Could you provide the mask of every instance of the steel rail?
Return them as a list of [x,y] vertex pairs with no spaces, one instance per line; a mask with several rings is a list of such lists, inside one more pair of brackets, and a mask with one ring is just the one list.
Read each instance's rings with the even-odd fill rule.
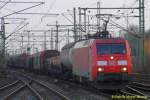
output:
[[7,95],[0,100],[8,100],[9,97],[17,93],[26,87],[26,85],[22,85],[22,86],[16,89],[12,92]]
[[143,81],[141,82],[145,81],[143,82],[148,82],[149,85],[150,81],[150,80],[144,79],[135,78],[132,80],[137,81],[141,81],[139,82]]
[[136,86],[131,86],[131,87],[142,90],[146,91],[150,91],[150,89],[144,87]]
[[48,86],[44,83],[43,82],[32,78],[26,75],[22,75],[27,78],[40,85],[46,88],[50,91],[51,91],[57,95],[58,95],[64,99],[67,100],[72,100],[60,92],[56,90],[55,90],[52,88]]
[[[21,75],[31,80],[33,81],[31,82],[34,82],[36,84],[48,89],[50,91],[57,95],[61,96],[63,99],[67,100],[71,100],[71,99],[63,94],[63,90],[59,89],[57,90],[53,88],[47,84],[46,85],[45,81],[39,80],[37,80],[31,77],[26,74],[21,73]],[[111,95],[107,93],[104,93],[99,90],[97,90],[97,94],[98,93],[103,96],[107,98],[111,98]],[[81,88],[82,86],[82,90],[83,88],[87,90],[87,87],[83,87],[83,85],[81,86],[77,85],[79,86],[76,86]],[[67,82],[67,83],[71,83],[72,85],[76,85],[75,84],[71,82]],[[65,80],[64,82],[66,82]],[[30,84],[31,86],[31,83]],[[88,89],[89,91],[89,88]],[[91,89],[90,90],[91,92]],[[96,92],[95,91],[95,93],[96,93]]]
[[131,84],[139,85],[145,87],[150,88],[150,85],[148,84],[141,83],[137,82],[132,82]]
[[131,90],[132,90],[132,91],[137,93],[139,95],[146,96],[150,97],[149,96],[133,88],[129,86],[126,87]]
[[90,84],[87,85],[89,86],[85,86],[81,84],[77,84],[72,81],[67,81],[61,80],[61,81],[66,83],[72,86],[73,86],[83,89],[87,91],[90,91],[91,93],[91,91],[99,95],[103,96],[107,98],[112,99],[112,95],[108,93],[101,91],[103,89],[98,89],[98,88]]
[[119,91],[124,94],[130,95],[133,96],[137,96],[137,94],[134,94],[124,90]]
[[[132,95],[133,96],[141,95],[141,96],[147,96],[148,98],[150,98],[150,96],[140,91],[140,90],[143,90],[143,91],[150,91],[149,87],[150,87],[150,85],[147,84],[139,83],[139,82],[133,82],[131,83],[124,88],[125,90],[120,90],[121,93],[123,93],[123,94]],[[134,93],[128,92],[128,91],[132,91]],[[125,91],[125,90],[127,90]]]
[[33,79],[34,82],[46,88],[51,91],[57,95],[61,96],[63,99],[68,100],[72,100],[60,92],[56,90],[55,90],[52,88],[47,86],[47,85],[40,81],[36,80]]
[[22,75],[20,76],[22,76],[30,81],[28,82],[26,82],[26,81],[21,78],[23,77],[19,77],[20,80],[33,92],[40,100],[44,100],[44,99],[33,87],[32,88],[30,84],[34,81],[30,78],[20,73],[18,73]]
[[150,78],[150,74],[144,74],[136,73],[132,73],[132,75],[136,75],[145,76],[149,76]]
[[6,85],[2,87],[0,87],[0,91],[10,87],[18,83],[20,80],[16,80],[16,81],[10,84]]
[[[11,84],[1,88],[2,89],[9,87],[13,85],[14,85],[20,81],[25,84],[21,86],[16,89],[12,92],[7,95],[0,100],[6,100],[11,96],[17,93],[26,87],[28,87],[39,99],[40,100],[44,100],[38,92],[35,92],[37,91],[33,89],[30,85],[30,83],[33,81],[29,79],[31,78],[29,78],[25,77],[30,81],[28,82],[24,81],[21,77],[18,77],[19,80],[16,81]],[[19,76],[20,76],[20,75],[19,74]]]
[[[23,86],[17,87],[14,89],[15,90],[9,93],[3,97],[2,96],[1,100],[7,100],[9,97],[23,89],[25,86],[26,85],[21,85]],[[17,80],[12,83],[4,86],[0,88],[0,92],[1,91],[5,89],[12,87],[21,81],[22,80]]]
[[35,89],[30,86],[30,83],[33,81],[31,81],[28,83],[22,80],[23,83],[36,95],[40,100],[44,100],[44,99]]

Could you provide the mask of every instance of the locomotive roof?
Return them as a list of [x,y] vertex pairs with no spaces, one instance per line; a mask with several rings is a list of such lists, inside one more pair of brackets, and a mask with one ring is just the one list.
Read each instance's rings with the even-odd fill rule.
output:
[[94,39],[90,38],[92,39],[85,39],[79,40],[75,42],[71,42],[71,43],[65,45],[62,49],[62,50],[70,48],[72,48],[76,43],[89,40],[89,41],[92,40],[90,41],[97,40],[126,40],[123,38],[102,38],[98,39],[100,38]]
[[97,37],[97,40],[126,40],[123,38],[117,37],[119,38],[102,38],[98,39]]

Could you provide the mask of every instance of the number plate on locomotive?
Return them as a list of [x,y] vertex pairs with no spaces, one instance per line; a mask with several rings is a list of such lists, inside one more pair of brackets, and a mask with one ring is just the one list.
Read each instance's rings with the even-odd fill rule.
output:
[[109,65],[111,66],[115,66],[115,61],[109,61]]

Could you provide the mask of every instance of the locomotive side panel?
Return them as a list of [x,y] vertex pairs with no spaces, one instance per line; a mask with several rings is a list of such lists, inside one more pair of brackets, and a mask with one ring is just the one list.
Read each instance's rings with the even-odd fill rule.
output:
[[72,57],[73,55],[73,60],[72,65],[73,63],[73,75],[81,76],[84,77],[88,78],[89,72],[89,58],[88,60],[89,56],[88,53],[89,55],[88,51],[89,53],[88,47],[85,47],[83,48],[74,49],[73,52]]
[[128,64],[127,69],[128,67],[128,73],[129,75],[132,74],[133,68],[132,67],[132,63],[131,58],[132,60],[131,55],[131,50],[127,40],[125,42],[127,53],[127,58]]
[[91,80],[93,81],[97,79],[97,75],[98,69],[97,71],[98,67],[96,63],[97,61],[97,53],[95,52],[97,52],[96,48],[96,44],[95,46],[96,42],[95,40],[92,44],[91,49],[91,54],[92,52],[91,57],[92,61],[92,65],[91,68],[92,66],[91,71]]

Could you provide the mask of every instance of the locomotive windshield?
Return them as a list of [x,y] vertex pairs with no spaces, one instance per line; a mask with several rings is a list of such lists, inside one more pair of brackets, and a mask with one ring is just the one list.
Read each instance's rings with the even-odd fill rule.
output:
[[106,44],[102,43],[104,44],[98,44],[96,45],[97,49],[97,54],[126,54],[125,44],[121,43],[123,44],[109,43],[111,44],[107,43]]

